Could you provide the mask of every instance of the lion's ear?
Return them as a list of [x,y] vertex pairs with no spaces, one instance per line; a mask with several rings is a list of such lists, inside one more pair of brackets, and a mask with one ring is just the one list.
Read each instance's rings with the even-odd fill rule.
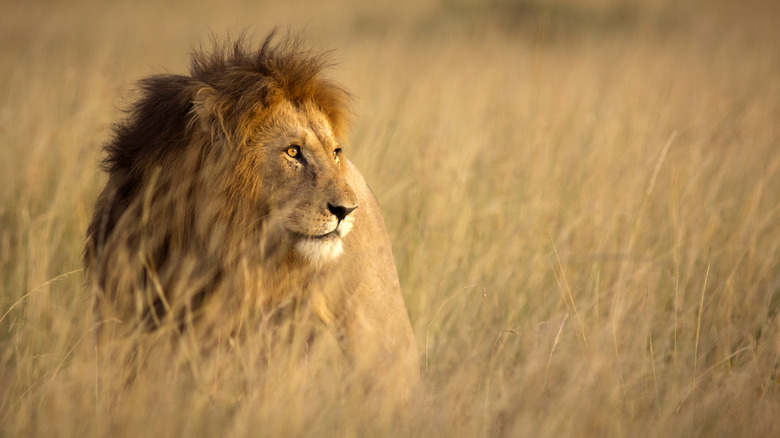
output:
[[218,101],[217,93],[215,89],[205,84],[194,87],[192,100],[193,108],[193,118],[191,122],[194,128],[201,130],[215,140],[227,137],[222,115],[221,106]]

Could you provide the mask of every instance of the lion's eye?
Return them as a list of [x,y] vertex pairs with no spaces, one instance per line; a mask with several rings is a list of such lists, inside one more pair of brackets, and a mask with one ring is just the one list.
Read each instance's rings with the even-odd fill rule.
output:
[[341,148],[338,148],[333,151],[333,156],[334,160],[338,160],[341,154],[342,150]]
[[300,147],[296,145],[290,145],[286,150],[287,155],[293,158],[295,158],[299,157],[300,153]]

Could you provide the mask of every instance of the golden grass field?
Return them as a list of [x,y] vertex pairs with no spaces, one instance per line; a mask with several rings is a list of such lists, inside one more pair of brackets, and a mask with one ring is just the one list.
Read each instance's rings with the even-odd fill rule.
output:
[[[0,23],[0,436],[511,436],[515,437],[780,436],[780,26],[780,4],[774,1],[459,0],[377,3],[343,0],[328,3],[238,2],[231,3],[126,1],[20,2],[4,4]],[[98,352],[81,262],[84,235],[94,201],[106,178],[99,170],[100,148],[132,99],[134,81],[156,72],[186,73],[190,50],[209,43],[210,33],[235,35],[247,27],[257,42],[275,25],[303,32],[311,47],[334,50],[335,64],[328,72],[356,95],[355,122],[345,151],[370,182],[383,208],[421,360],[422,394],[405,405],[367,406],[361,397],[314,360],[305,373],[295,372],[294,355],[281,354],[266,363],[248,347],[210,356],[188,356],[169,363],[150,363],[143,373]]]

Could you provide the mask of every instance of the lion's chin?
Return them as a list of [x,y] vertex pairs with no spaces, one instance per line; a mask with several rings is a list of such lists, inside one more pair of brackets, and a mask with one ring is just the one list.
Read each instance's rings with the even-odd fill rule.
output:
[[299,256],[314,266],[318,268],[336,259],[343,254],[343,243],[341,238],[335,232],[322,237],[302,237],[297,240],[294,245],[294,249]]

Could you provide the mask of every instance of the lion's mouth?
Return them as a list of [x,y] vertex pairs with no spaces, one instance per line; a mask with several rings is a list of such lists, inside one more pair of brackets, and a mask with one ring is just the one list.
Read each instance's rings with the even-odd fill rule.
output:
[[338,240],[344,237],[351,230],[351,223],[345,223],[344,221],[340,221],[338,225],[330,231],[322,234],[309,234],[298,231],[290,231],[299,239],[315,241],[321,241]]
[[322,244],[339,242],[352,230],[352,221],[339,221],[339,223],[330,231],[320,234],[310,234],[304,231],[293,230],[289,229],[288,230],[293,239],[302,242],[302,241],[309,242],[313,244]]
[[300,233],[294,233],[297,238],[300,239],[315,241],[321,241],[338,239],[341,237],[337,228],[330,232],[319,235],[308,235]]
[[308,238],[315,240],[335,239],[340,238],[340,236],[337,229],[333,231],[321,235],[309,236]]

